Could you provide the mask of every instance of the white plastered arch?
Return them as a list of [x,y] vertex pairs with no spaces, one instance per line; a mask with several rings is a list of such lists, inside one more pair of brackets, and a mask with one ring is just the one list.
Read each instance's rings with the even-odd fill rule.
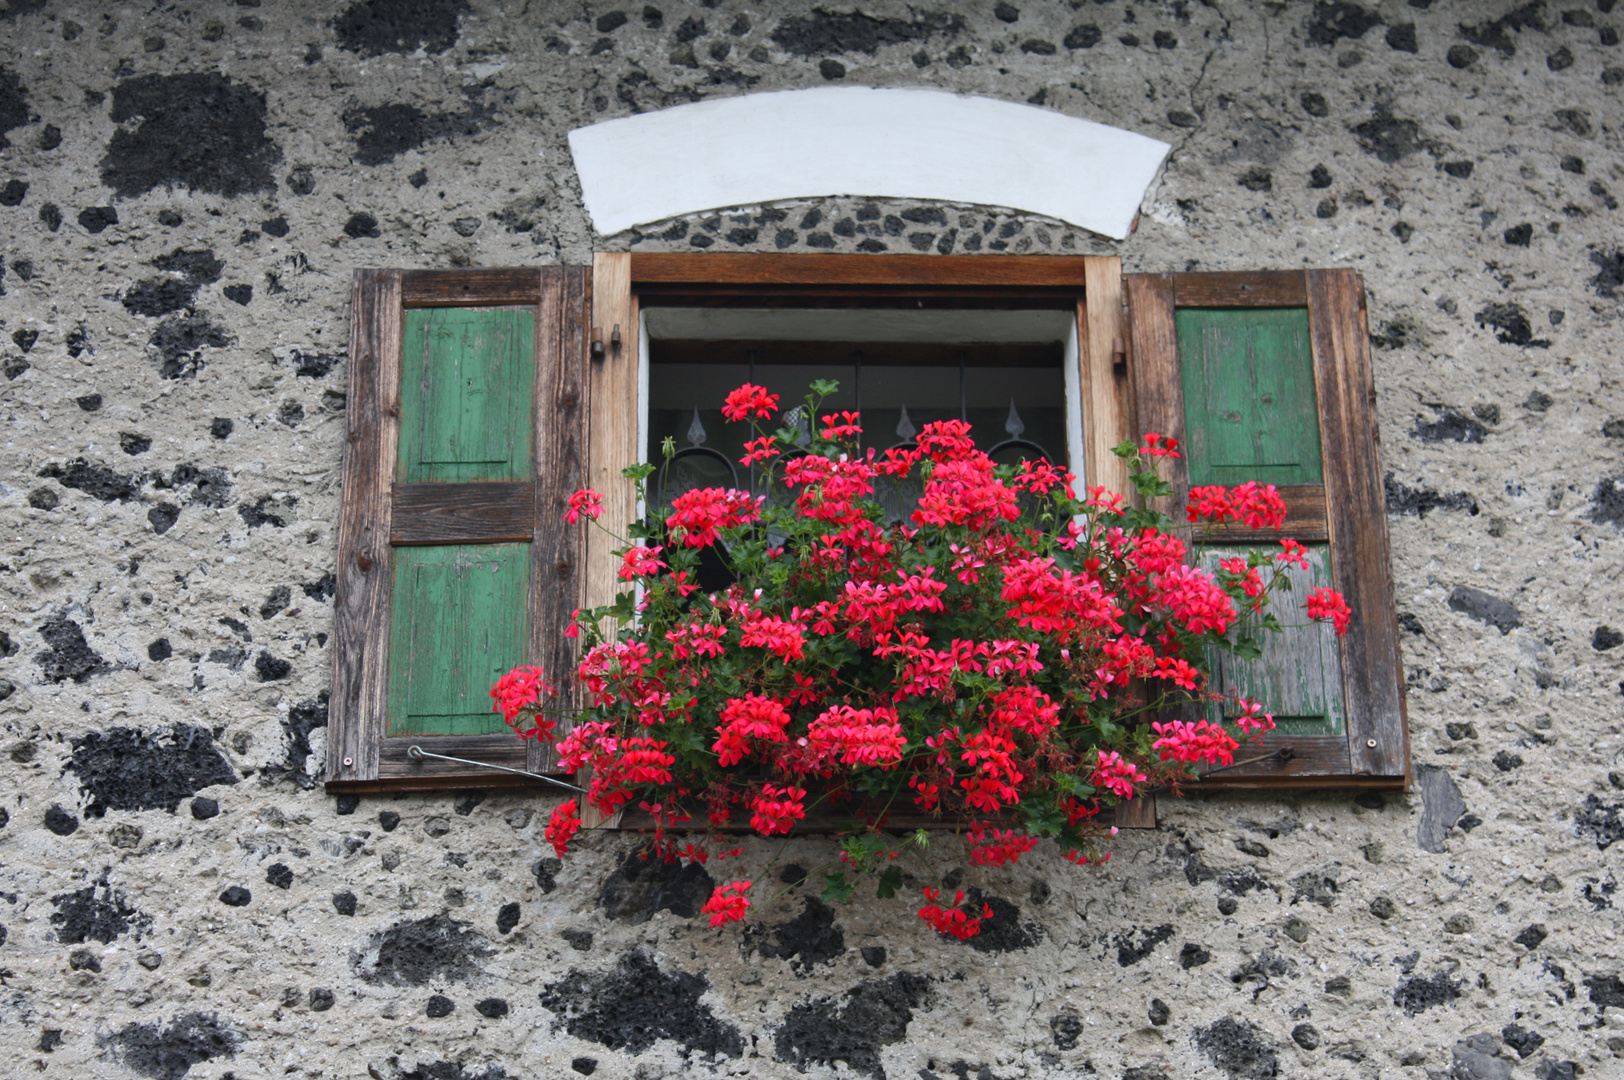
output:
[[753,94],[695,103],[608,121],[571,131],[569,140],[588,211],[599,234],[608,236],[638,225],[708,210],[791,199],[849,195],[991,205],[1048,216],[1115,239],[1126,239],[1145,194],[1171,147],[1165,143],[1136,133],[1036,107],[933,90],[833,87]]

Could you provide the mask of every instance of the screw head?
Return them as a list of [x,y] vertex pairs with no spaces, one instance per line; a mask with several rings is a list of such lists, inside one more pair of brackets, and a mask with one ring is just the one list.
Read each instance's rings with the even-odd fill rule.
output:
[[1368,748],[1374,749],[1377,745],[1377,741],[1374,739],[1367,739],[1366,744]]
[[349,757],[345,757],[343,760],[344,767],[348,768],[353,766],[353,758]]

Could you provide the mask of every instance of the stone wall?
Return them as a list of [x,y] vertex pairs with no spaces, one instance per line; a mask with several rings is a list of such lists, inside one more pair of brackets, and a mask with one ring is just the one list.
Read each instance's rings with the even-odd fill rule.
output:
[[[0,408],[6,421],[0,471],[0,1072],[13,1076],[496,1078],[700,1074],[932,1077],[1606,1077],[1624,1072],[1619,879],[1624,512],[1620,217],[1624,13],[1611,0],[1210,3],[738,4],[366,0],[351,6],[194,0],[150,6],[11,0],[0,12]],[[549,798],[508,793],[334,799],[320,789],[351,269],[587,262],[595,249],[1120,252],[1130,270],[1355,267],[1367,280],[1417,786],[1406,797],[1304,792],[1163,800],[1159,830],[1121,835],[1105,871],[1081,873],[1050,852],[964,877],[998,912],[988,933],[966,943],[936,938],[901,900],[826,908],[801,886],[742,933],[694,918],[709,878],[629,860],[631,837],[594,834],[561,866],[539,836]],[[591,233],[564,142],[570,127],[678,102],[837,82],[933,87],[1031,103],[1168,139],[1176,148],[1133,237],[1120,245],[1009,211],[841,199],[729,210],[606,238]],[[756,876],[772,852],[750,843],[732,876]],[[828,849],[808,839],[787,857],[811,867]]]

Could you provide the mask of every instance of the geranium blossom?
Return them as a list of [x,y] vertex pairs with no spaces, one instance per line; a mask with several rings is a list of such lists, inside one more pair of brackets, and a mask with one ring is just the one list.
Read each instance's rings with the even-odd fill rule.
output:
[[752,812],[751,826],[764,836],[787,834],[796,821],[805,818],[804,801],[807,795],[805,788],[765,784],[758,795],[749,801]]
[[1306,600],[1307,613],[1311,619],[1332,621],[1338,636],[1345,634],[1351,619],[1351,610],[1340,593],[1328,586],[1311,590]]
[[728,394],[722,408],[722,412],[727,419],[734,421],[769,418],[778,408],[779,395],[771,394],[763,387],[749,383],[745,383]]
[[923,893],[927,902],[918,912],[919,917],[927,922],[939,933],[965,940],[980,933],[982,920],[993,917],[991,905],[983,904],[981,915],[972,916],[961,907],[966,897],[965,891],[957,891],[952,905],[944,909],[937,902],[941,894],[940,889],[924,888]]
[[575,525],[583,514],[590,519],[597,519],[603,513],[602,494],[590,488],[582,488],[569,495],[569,509],[565,515],[565,522]]
[[581,823],[578,817],[578,805],[576,800],[572,799],[555,808],[544,831],[544,837],[553,847],[558,858],[563,858],[568,852],[568,844],[581,827]]
[[750,905],[750,901],[742,895],[753,883],[747,880],[732,882],[716,888],[711,896],[701,908],[701,912],[711,916],[711,926],[715,928],[730,922],[741,921]]
[[1113,750],[1108,754],[1102,750],[1098,752],[1098,761],[1090,780],[1095,786],[1104,788],[1120,798],[1131,799],[1134,794],[1134,784],[1143,782],[1149,778],[1132,763],[1122,758],[1119,752]]

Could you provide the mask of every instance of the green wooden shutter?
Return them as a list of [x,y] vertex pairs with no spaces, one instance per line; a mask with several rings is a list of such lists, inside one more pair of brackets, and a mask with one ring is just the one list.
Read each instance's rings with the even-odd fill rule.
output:
[[409,748],[536,772],[551,769],[547,748],[519,740],[492,709],[490,686],[504,672],[524,662],[567,674],[573,649],[562,633],[578,600],[580,529],[562,523],[569,493],[581,485],[587,277],[584,267],[533,270],[358,271],[354,304],[343,517],[340,528],[333,690],[329,726],[328,786],[340,790],[490,786],[524,781],[511,773],[410,755]]
[[[1275,604],[1287,632],[1270,638],[1262,659],[1246,664],[1224,655],[1215,667],[1215,687],[1261,700],[1276,716],[1278,728],[1244,758],[1252,763],[1212,774],[1207,783],[1252,786],[1339,783],[1402,787],[1411,774],[1381,478],[1362,281],[1351,271],[1135,275],[1127,276],[1132,347],[1131,376],[1139,430],[1173,435],[1184,444],[1185,457],[1170,461],[1174,494],[1162,508],[1180,520],[1189,488],[1209,484],[1235,485],[1249,479],[1277,485],[1288,506],[1287,526],[1278,532],[1252,530],[1236,522],[1188,539],[1210,543],[1198,557],[1207,565],[1252,545],[1275,549],[1286,535],[1309,546],[1310,568],[1292,572],[1293,590]],[[1300,607],[1308,589],[1330,584],[1346,596],[1355,616],[1348,634],[1338,639],[1327,625],[1308,622]],[[1218,720],[1227,710],[1209,702],[1206,714]]]

